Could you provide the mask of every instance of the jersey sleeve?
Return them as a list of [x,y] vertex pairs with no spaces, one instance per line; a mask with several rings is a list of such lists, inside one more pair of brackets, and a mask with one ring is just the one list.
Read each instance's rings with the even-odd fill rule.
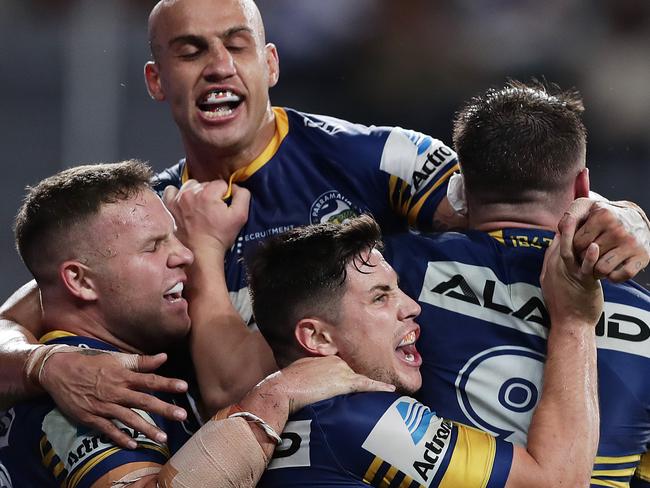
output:
[[[118,427],[137,441],[138,447],[133,450],[121,449],[104,436],[94,431],[73,424],[57,409],[53,409],[44,418],[42,424],[42,434],[39,444],[39,449],[43,465],[61,485],[70,488],[87,488],[109,472],[135,462],[138,468],[164,464],[171,456],[166,445],[157,443],[148,439],[142,434],[119,423]],[[144,411],[134,410],[153,425],[154,420]]]
[[407,221],[410,226],[425,230],[431,229],[435,212],[442,199],[446,196],[449,179],[459,168],[456,153],[441,141],[420,133],[400,128],[392,128],[388,136],[381,156],[380,169],[388,174],[388,198],[393,211]]
[[510,470],[513,456],[512,444],[498,440],[486,433],[441,418],[428,408],[410,397],[400,397],[389,406],[377,421],[360,447],[371,455],[362,473],[364,482],[376,487],[394,486],[415,487],[439,487],[494,488],[504,486]]

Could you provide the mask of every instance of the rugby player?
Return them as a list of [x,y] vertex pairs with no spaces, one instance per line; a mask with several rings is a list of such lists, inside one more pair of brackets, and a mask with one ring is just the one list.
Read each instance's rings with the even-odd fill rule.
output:
[[[586,131],[581,119],[583,104],[578,93],[540,85],[512,82],[500,89],[493,89],[471,100],[457,115],[453,136],[466,188],[470,230],[462,233],[386,237],[386,256],[401,278],[401,288],[420,303],[422,332],[418,346],[423,358],[422,372],[423,386],[417,398],[445,417],[468,424],[520,445],[530,441],[530,417],[539,403],[549,328],[548,303],[544,304],[538,278],[545,253],[566,207],[575,199],[589,195],[589,178],[585,163]],[[599,446],[591,486],[650,486],[650,377],[650,293],[634,282],[616,283],[603,281],[605,305],[597,326],[598,370],[601,421]],[[576,241],[601,243],[607,237],[578,232]],[[600,256],[604,264],[611,263],[603,272],[615,271],[613,251]],[[571,428],[562,435],[573,436]]]
[[[246,187],[252,192],[251,215],[232,249],[225,250],[226,270],[217,269],[212,281],[222,288],[218,293],[197,286],[196,293],[210,295],[223,320],[202,320],[189,337],[201,390],[208,405],[215,409],[231,402],[275,367],[268,349],[258,334],[247,329],[252,317],[245,276],[239,259],[247,249],[262,239],[298,225],[328,221],[341,221],[363,212],[372,212],[386,233],[402,231],[410,225],[426,229],[433,226],[458,225],[462,220],[453,211],[446,197],[448,177],[458,168],[455,154],[441,142],[423,134],[397,128],[366,127],[330,117],[312,115],[270,106],[268,90],[279,80],[279,60],[276,48],[265,40],[262,20],[253,0],[163,0],[153,9],[148,24],[153,60],[144,67],[148,90],[155,100],[168,102],[182,138],[187,158],[157,177],[159,192],[167,185],[179,186],[191,177],[201,182],[217,178]],[[20,378],[27,354],[34,347],[25,342],[39,335],[38,295],[32,287],[19,294],[4,308],[1,349],[4,367],[0,385],[19,396],[28,393]],[[80,390],[65,397],[69,413],[107,431],[116,441],[128,440],[96,415],[107,416],[105,405],[126,404],[130,393],[108,384],[103,402],[87,405],[77,400],[90,392]],[[47,366],[58,373],[42,386],[51,394],[71,388],[76,368],[65,368],[85,358],[71,358],[66,364],[55,354]],[[620,273],[630,275],[635,262],[649,259],[643,243],[650,243],[650,233],[643,223],[645,234],[617,251],[617,263],[623,263]],[[602,214],[595,214],[585,223],[587,229],[601,228]],[[220,341],[216,346],[204,339],[218,325]],[[610,208],[610,212],[623,211],[640,221],[635,210]],[[128,373],[115,370],[115,376],[122,377]],[[10,322],[22,323],[30,332]],[[139,429],[151,429],[146,425],[133,425]],[[170,406],[157,413],[167,414]]]
[[[52,347],[45,356],[31,355],[27,374],[36,380],[52,351],[66,352],[80,348],[93,359],[117,351],[135,354],[159,352],[185,336],[191,327],[187,303],[181,295],[194,254],[174,236],[174,220],[150,187],[151,171],[144,163],[129,161],[123,163],[83,166],[70,169],[46,179],[30,190],[16,220],[16,239],[21,255],[40,286],[47,334],[41,339]],[[72,422],[46,397],[16,406],[0,416],[0,461],[4,468],[1,481],[9,487],[82,487],[105,488],[117,486],[145,487],[252,486],[276,444],[260,425],[280,431],[289,413],[300,405],[346,391],[365,389],[391,391],[395,388],[356,375],[342,361],[318,362],[310,360],[286,369],[262,382],[240,402],[239,409],[247,412],[243,418],[212,419],[195,434],[201,422],[195,415],[172,422],[136,409],[130,412],[166,431],[166,439],[148,440],[142,433],[117,424],[136,443],[136,450],[120,449],[102,435]],[[184,406],[188,412],[197,412],[190,397],[179,392],[167,395],[165,401]],[[197,464],[211,468],[208,479],[198,478],[192,467]],[[247,423],[246,419],[255,419],[250,413],[264,419],[266,423]],[[166,465],[160,480],[157,472]],[[182,446],[180,453],[169,459]]]
[[[409,396],[419,389],[422,381],[419,370],[421,358],[417,348],[419,305],[399,288],[397,275],[379,252],[380,228],[369,216],[362,216],[342,225],[322,224],[293,230],[264,242],[248,263],[254,311],[259,328],[269,342],[280,367],[304,357],[339,355],[357,372],[396,385],[398,392],[343,395],[316,403],[291,416],[283,434],[284,443],[277,449],[259,487],[396,486],[510,487],[587,486],[598,439],[598,407],[596,391],[595,326],[602,309],[602,292],[593,275],[599,247],[593,243],[579,266],[571,248],[575,222],[569,218],[548,254],[542,282],[552,325],[549,332],[544,389],[531,423],[531,433],[527,447],[516,446],[483,432],[444,419]],[[444,348],[448,338],[440,334],[435,338]]]

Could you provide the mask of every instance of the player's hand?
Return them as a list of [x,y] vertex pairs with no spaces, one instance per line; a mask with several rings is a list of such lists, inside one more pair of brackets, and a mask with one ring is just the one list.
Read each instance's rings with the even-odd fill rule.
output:
[[250,193],[245,189],[232,184],[232,197],[229,205],[223,200],[229,185],[223,180],[216,180],[205,183],[199,183],[194,180],[189,180],[179,189],[170,186],[164,190],[163,201],[174,217],[178,228],[177,235],[183,243],[195,252],[205,246],[218,249],[225,252],[234,244],[239,232],[247,220],[250,200]]
[[595,201],[585,198],[580,198],[573,203],[568,212],[576,218],[579,223],[574,239],[573,245],[578,255],[583,256],[591,242],[599,245],[600,255],[595,267],[595,276],[599,278],[606,278],[614,282],[621,282],[632,278],[645,268],[650,260],[650,229],[637,207],[626,202],[615,202]]
[[339,395],[356,392],[379,391],[395,391],[395,386],[374,380],[354,372],[343,360],[336,356],[302,358],[283,369],[270,375],[256,386],[249,394],[264,399],[272,395],[277,401],[286,402],[289,415],[310,404]]
[[552,324],[580,325],[586,323],[594,327],[601,315],[603,306],[603,295],[600,283],[595,276],[597,263],[599,258],[599,248],[597,244],[591,243],[586,250],[580,263],[573,249],[573,242],[576,229],[577,221],[572,214],[566,213],[558,225],[559,232],[546,252],[540,279],[543,294]]
[[64,414],[74,420],[104,434],[120,447],[132,449],[137,447],[135,441],[128,435],[120,430],[110,419],[114,419],[158,442],[166,442],[166,434],[145,420],[130,408],[136,408],[177,421],[184,420],[187,414],[183,408],[165,402],[146,392],[167,392],[178,393],[187,391],[187,383],[181,380],[167,378],[150,373],[163,364],[167,358],[165,354],[150,356],[116,353],[99,353],[95,350],[54,353],[45,364],[40,377],[40,383]]

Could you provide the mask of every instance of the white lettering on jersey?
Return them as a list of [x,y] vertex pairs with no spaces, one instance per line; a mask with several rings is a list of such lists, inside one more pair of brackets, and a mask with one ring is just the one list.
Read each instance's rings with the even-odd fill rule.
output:
[[[54,409],[44,417],[42,429],[55,452],[64,464],[67,471],[70,472],[78,466],[82,465],[94,456],[96,452],[115,446],[109,439],[97,432],[78,427],[70,422],[58,409]],[[145,435],[130,428],[118,421],[113,420],[117,427],[130,436],[140,444],[146,444],[159,446],[163,445],[148,439]],[[151,424],[155,424],[149,414],[141,410],[132,409]]]
[[310,444],[311,420],[303,420],[299,421],[291,421],[287,423],[282,434],[282,443],[275,449],[273,457],[267,469],[272,469],[296,467],[306,467],[310,466]]
[[411,397],[403,396],[398,399],[389,407],[376,424],[362,445],[363,448],[398,469],[424,486],[429,486],[435,476],[448,449],[451,436],[452,427],[450,423],[436,416],[434,412]]
[[[455,262],[429,262],[421,292],[418,300],[454,312],[545,338],[547,334],[548,317],[540,288],[526,283],[516,283],[506,284],[500,281],[491,268]],[[597,327],[597,347],[650,358],[650,311],[614,302],[605,302],[603,315]]]
[[398,128],[393,128],[390,133],[383,150],[380,166],[380,169],[405,181],[413,188],[415,194],[430,181],[445,164],[456,158],[456,154],[441,141],[419,133]]

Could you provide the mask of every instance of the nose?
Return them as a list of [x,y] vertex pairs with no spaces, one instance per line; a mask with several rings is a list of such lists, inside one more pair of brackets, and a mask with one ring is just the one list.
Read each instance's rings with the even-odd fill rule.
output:
[[399,319],[403,321],[410,320],[414,319],[420,315],[421,309],[420,305],[417,302],[400,290],[401,296],[401,301],[399,309]]
[[220,42],[212,47],[209,53],[208,61],[203,70],[203,77],[208,81],[219,81],[229,77],[235,75],[236,71],[234,60],[232,55],[228,49]]
[[172,248],[168,258],[168,267],[172,268],[190,266],[194,260],[194,256],[191,250],[184,245],[182,243],[177,237],[173,236]]

